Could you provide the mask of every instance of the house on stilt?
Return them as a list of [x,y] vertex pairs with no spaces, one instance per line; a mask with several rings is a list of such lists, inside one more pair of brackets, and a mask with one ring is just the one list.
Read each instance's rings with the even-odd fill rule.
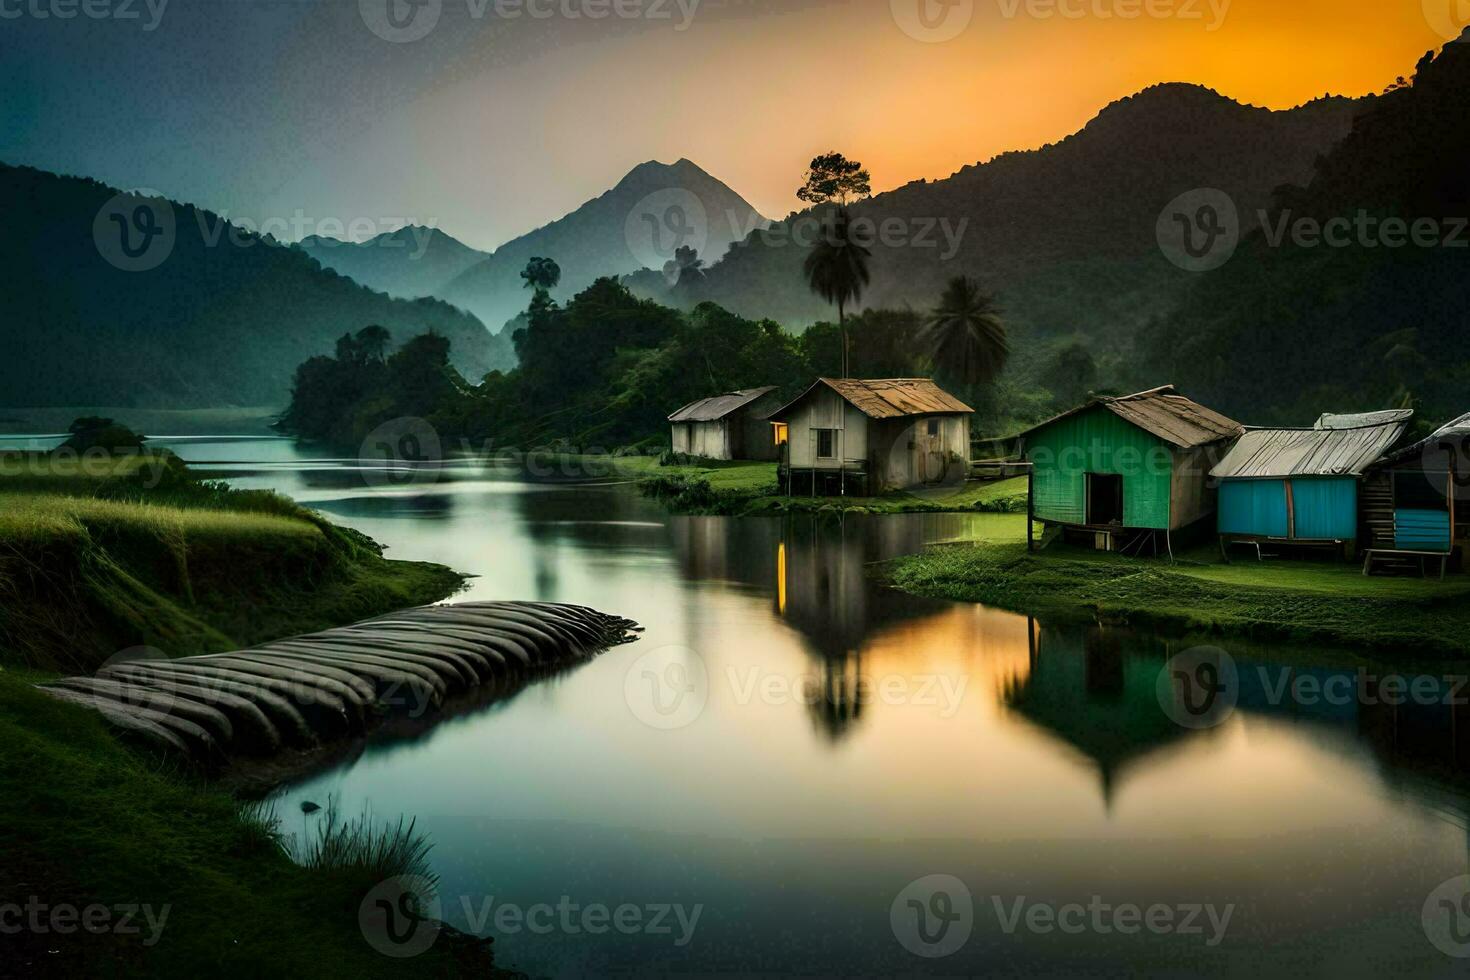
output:
[[1451,566],[1463,569],[1470,544],[1470,413],[1442,427],[1425,439],[1385,456],[1371,467],[1364,481],[1362,510],[1366,547],[1364,573],[1414,568],[1423,573],[1436,564],[1442,577]]
[[1315,546],[1335,548],[1347,561],[1357,557],[1360,537],[1360,489],[1367,470],[1403,439],[1414,413],[1410,409],[1350,415],[1322,415],[1311,428],[1251,428],[1245,432],[1210,474],[1218,483],[1218,527],[1222,550],[1228,557],[1230,547],[1241,545],[1254,548],[1259,559],[1266,547]]
[[1239,423],[1179,394],[1172,385],[1121,397],[1100,397],[1022,433],[1021,450],[1032,469],[1030,513],[1034,521],[1058,530],[1065,539],[1106,550],[1134,552],[1172,550],[1174,534],[1214,515],[1215,497],[1208,474],[1230,443],[1245,431]]

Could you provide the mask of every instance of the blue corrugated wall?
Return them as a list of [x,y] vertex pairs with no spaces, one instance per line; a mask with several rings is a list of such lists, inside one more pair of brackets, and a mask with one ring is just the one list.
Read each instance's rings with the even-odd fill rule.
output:
[[1397,509],[1395,513],[1395,545],[1398,549],[1418,551],[1450,551],[1449,511],[1406,509]]
[[1358,531],[1358,484],[1355,478],[1299,478],[1291,481],[1295,516],[1295,534],[1289,527],[1286,480],[1224,480],[1220,486],[1219,529],[1221,534],[1316,540],[1356,539]]
[[1352,478],[1293,479],[1295,519],[1295,537],[1299,539],[1356,539],[1358,535],[1358,481]]
[[1219,531],[1223,534],[1254,535],[1285,538],[1288,532],[1288,520],[1284,480],[1228,480],[1221,483],[1219,494]]

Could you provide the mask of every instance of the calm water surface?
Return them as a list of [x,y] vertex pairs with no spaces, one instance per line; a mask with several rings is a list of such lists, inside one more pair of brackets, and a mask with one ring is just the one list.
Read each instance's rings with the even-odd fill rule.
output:
[[[642,640],[485,710],[449,720],[417,740],[373,742],[349,762],[278,795],[288,826],[304,821],[297,804],[338,796],[345,811],[412,817],[432,837],[446,919],[469,930],[487,903],[702,906],[691,942],[669,935],[495,933],[501,962],[537,975],[756,973],[1006,975],[1461,975],[1470,968],[1433,947],[1422,924],[1426,898],[1442,881],[1467,872],[1466,793],[1456,771],[1470,749],[1470,714],[1444,707],[1290,706],[1243,679],[1240,707],[1217,727],[1195,731],[1168,721],[1154,687],[1165,661],[1188,646],[1117,629],[1048,626],[1004,611],[920,601],[883,592],[865,578],[866,563],[983,532],[986,516],[917,515],[832,521],[674,517],[608,480],[569,485],[531,481],[509,468],[461,464],[408,488],[282,440],[191,438],[164,442],[235,486],[276,488],[388,544],[390,557],[434,560],[477,575],[463,599],[530,598],[581,603],[632,617],[648,628]],[[1234,907],[1222,939],[1201,913],[1202,934],[1006,929],[1017,905],[1091,903],[1150,905]],[[958,877],[974,897],[969,939],[946,959],[923,959],[905,950],[890,919],[896,896],[917,879],[936,874]],[[1353,668],[1352,658],[1317,652],[1236,648],[1242,678],[1289,663],[1322,680]],[[949,908],[924,897],[931,931]],[[901,900],[898,931],[913,931],[914,912]]]

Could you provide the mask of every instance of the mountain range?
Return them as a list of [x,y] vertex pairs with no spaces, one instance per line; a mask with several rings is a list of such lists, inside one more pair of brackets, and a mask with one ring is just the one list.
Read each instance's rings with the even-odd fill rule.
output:
[[464,271],[487,258],[488,254],[470,247],[439,229],[416,225],[411,225],[358,243],[325,236],[308,236],[297,245],[322,265],[371,288],[397,298],[412,299],[435,296]]
[[433,294],[468,311],[495,330],[525,310],[528,298],[521,275],[531,257],[553,258],[561,268],[561,283],[552,296],[563,301],[604,276],[620,276],[644,269],[661,270],[679,247],[695,248],[707,262],[724,254],[730,245],[768,222],[741,196],[686,158],[670,165],[652,161],[637,166],[608,191],[564,217],[506,243]]
[[397,300],[325,268],[301,250],[239,228],[213,212],[146,193],[129,194],[92,180],[0,164],[0,210],[6,215],[7,230],[0,243],[0,350],[0,406],[108,405],[149,407],[284,406],[296,366],[311,356],[332,352],[337,337],[373,324],[387,328],[396,344],[431,330],[449,338],[455,366],[472,379],[514,359],[507,341],[493,338],[475,318],[436,299]]
[[[1194,276],[1171,264],[1160,249],[1155,229],[1162,210],[1177,196],[1203,187],[1223,191],[1235,201],[1246,232],[1277,186],[1309,179],[1314,161],[1350,132],[1353,116],[1372,99],[1323,98],[1284,112],[1246,106],[1200,86],[1164,83],[1107,106],[1078,133],[1038,150],[1007,153],[941,180],[915,182],[852,205],[854,219],[867,219],[870,229],[894,228],[871,243],[871,282],[858,308],[933,308],[948,278],[968,274],[996,295],[1014,336],[1031,338],[1080,334],[1102,347],[1132,334],[1153,315],[1169,309]],[[686,308],[710,300],[744,316],[770,316],[791,327],[834,318],[834,311],[808,290],[801,269],[808,249],[795,241],[803,225],[810,228],[819,215],[807,211],[789,216],[778,231],[753,234],[712,267],[666,293],[666,300]]]

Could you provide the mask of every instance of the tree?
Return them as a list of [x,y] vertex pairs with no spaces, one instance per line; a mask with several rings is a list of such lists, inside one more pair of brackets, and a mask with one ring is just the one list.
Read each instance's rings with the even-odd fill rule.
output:
[[670,284],[676,286],[683,282],[686,272],[702,279],[704,263],[699,257],[696,249],[687,245],[677,247],[673,258],[666,263],[663,271]]
[[1002,372],[1009,358],[1010,348],[1007,331],[993,297],[983,292],[977,281],[964,275],[950,280],[920,337],[920,344],[933,361],[937,372],[970,386],[993,382]]
[[520,277],[524,280],[524,287],[534,289],[538,295],[544,293],[548,293],[559,284],[561,276],[559,265],[551,258],[532,257]]
[[841,152],[833,151],[813,159],[802,186],[797,192],[798,199],[813,205],[836,203],[843,206],[871,194],[870,175],[859,162],[848,160]]
[[381,363],[385,360],[387,347],[391,340],[391,333],[385,328],[378,325],[371,325],[359,331],[356,336],[356,347],[358,353],[364,361]]
[[1098,372],[1095,361],[1088,349],[1080,342],[1074,341],[1059,349],[1041,373],[1040,382],[1051,392],[1058,407],[1069,407],[1079,403],[1096,387]]
[[837,305],[839,320],[838,325],[842,340],[842,377],[849,375],[849,352],[846,328],[845,306],[860,299],[863,290],[871,280],[869,265],[871,251],[851,239],[851,218],[845,208],[839,207],[834,211],[827,233],[812,249],[804,262],[804,272],[811,289],[826,301]]

